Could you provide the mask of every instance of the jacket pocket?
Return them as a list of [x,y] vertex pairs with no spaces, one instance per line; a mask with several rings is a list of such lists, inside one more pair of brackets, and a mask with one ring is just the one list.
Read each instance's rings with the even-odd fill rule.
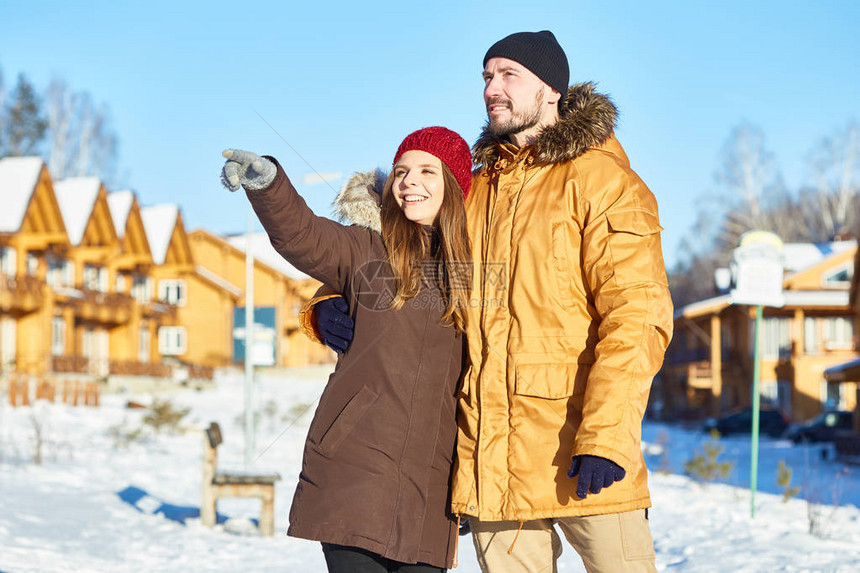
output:
[[568,234],[569,232],[565,222],[553,222],[551,232],[551,249],[553,269],[560,304],[565,307],[571,307],[574,303],[574,295],[572,284],[571,266],[569,260],[569,249],[570,239]]
[[526,396],[548,399],[560,399],[584,393],[588,371],[588,367],[567,363],[558,363],[554,364],[519,364],[516,368],[515,395]]
[[356,395],[352,397],[332,423],[319,442],[318,451],[324,455],[329,456],[333,454],[341,443],[352,431],[367,410],[378,398],[378,394],[364,385]]
[[663,230],[655,213],[643,210],[629,210],[605,213],[610,228],[609,249],[612,262],[613,275],[616,285],[622,285],[645,282],[653,282],[666,283],[659,232]]

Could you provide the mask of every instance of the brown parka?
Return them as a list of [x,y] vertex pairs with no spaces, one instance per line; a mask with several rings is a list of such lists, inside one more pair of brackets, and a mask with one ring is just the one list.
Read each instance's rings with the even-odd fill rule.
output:
[[[640,449],[642,421],[652,379],[660,367],[672,330],[672,308],[662,256],[657,205],[654,196],[631,168],[627,156],[613,135],[616,107],[589,84],[573,86],[566,95],[559,122],[544,129],[533,144],[520,149],[484,131],[473,149],[478,168],[466,206],[475,270],[467,330],[470,362],[459,392],[459,430],[452,496],[453,511],[487,520],[520,520],[623,512],[650,506],[646,469]],[[626,470],[626,478],[582,500],[575,496],[576,480],[566,476],[573,456],[585,454],[608,458]]]
[[[270,188],[246,193],[275,249],[297,268],[346,296],[356,327],[350,349],[341,356],[323,392],[307,435],[302,466],[289,517],[288,535],[336,544],[363,548],[396,561],[450,567],[453,561],[457,524],[449,509],[450,476],[456,436],[456,389],[464,357],[464,337],[440,322],[444,306],[438,285],[429,282],[398,311],[388,308],[395,283],[379,231],[361,225],[345,226],[313,214],[280,167]],[[371,227],[379,228],[379,209],[363,178],[353,178],[342,193],[349,194],[347,211],[355,213]]]

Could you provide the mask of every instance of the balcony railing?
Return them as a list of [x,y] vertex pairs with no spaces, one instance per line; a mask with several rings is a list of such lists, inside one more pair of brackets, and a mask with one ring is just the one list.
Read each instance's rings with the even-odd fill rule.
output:
[[700,361],[688,365],[688,370],[687,381],[689,386],[693,388],[708,388],[712,386],[713,382],[713,370],[710,361]]
[[86,357],[74,355],[61,355],[52,357],[52,371],[58,373],[89,373],[89,359]]
[[117,293],[109,293],[85,289],[80,291],[82,295],[75,305],[75,315],[83,319],[101,323],[116,324],[127,322],[130,318],[133,298],[127,294]]
[[133,361],[118,361],[112,360],[109,364],[109,372],[113,375],[140,376],[146,376],[166,378],[172,376],[174,370],[171,366],[159,363],[148,363]]
[[13,277],[0,274],[0,308],[7,310],[14,310],[30,312],[39,308],[43,304],[45,283],[36,277],[28,276]]
[[190,379],[205,380],[212,380],[214,375],[214,368],[195,364],[189,364],[188,369]]
[[[670,346],[666,354],[664,363],[668,365],[679,365],[705,361],[710,361],[710,349],[706,347],[701,347],[692,349],[676,350]],[[738,360],[740,356],[738,352],[729,348],[723,347],[721,350],[721,359],[724,364]]]
[[144,303],[143,304],[143,315],[148,318],[159,317],[175,318],[177,307],[173,304],[158,300],[154,300]]

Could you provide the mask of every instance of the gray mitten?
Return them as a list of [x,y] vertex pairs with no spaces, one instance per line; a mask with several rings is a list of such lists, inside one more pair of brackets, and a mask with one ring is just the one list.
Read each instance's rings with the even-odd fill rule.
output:
[[266,188],[274,181],[277,170],[273,162],[252,152],[232,149],[222,151],[222,156],[227,159],[221,173],[221,181],[224,186],[231,191],[237,191],[241,186],[250,191],[255,191]]

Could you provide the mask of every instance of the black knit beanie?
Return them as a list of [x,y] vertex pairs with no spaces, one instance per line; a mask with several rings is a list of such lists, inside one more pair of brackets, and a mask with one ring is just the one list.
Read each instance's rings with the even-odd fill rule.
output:
[[488,60],[495,57],[506,58],[517,62],[531,71],[553,89],[558,91],[564,96],[568,90],[569,74],[569,64],[565,54],[552,32],[545,30],[538,32],[521,32],[512,34],[500,40],[491,46],[484,57],[483,63],[485,67]]

